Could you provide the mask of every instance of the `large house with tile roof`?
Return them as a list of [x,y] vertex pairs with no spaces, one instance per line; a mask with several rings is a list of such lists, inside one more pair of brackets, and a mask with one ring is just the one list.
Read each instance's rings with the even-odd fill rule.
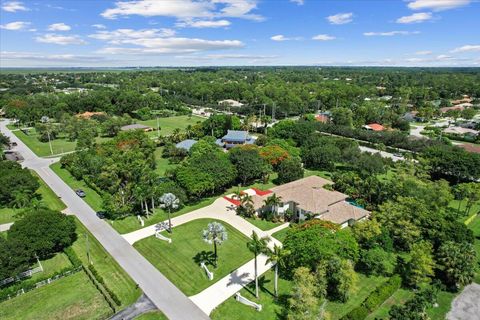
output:
[[273,210],[265,205],[265,201],[273,194],[281,198],[282,203],[276,210],[279,215],[289,210],[300,220],[304,220],[308,217],[313,217],[329,221],[345,227],[356,221],[360,221],[369,217],[370,212],[347,201],[348,196],[342,193],[325,189],[324,187],[333,183],[323,178],[316,176],[311,176],[271,188],[268,192],[256,193],[252,195],[253,205],[259,215],[268,210]]

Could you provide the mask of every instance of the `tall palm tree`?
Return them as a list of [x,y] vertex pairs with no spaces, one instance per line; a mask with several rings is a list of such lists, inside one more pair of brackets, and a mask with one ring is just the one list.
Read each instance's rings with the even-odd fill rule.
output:
[[180,206],[180,201],[174,194],[170,193],[165,193],[159,198],[160,206],[160,207],[168,210],[169,230],[170,233],[172,233],[171,214],[171,209],[176,209]]
[[273,212],[276,217],[278,213],[278,206],[280,206],[282,202],[282,198],[274,193],[270,196],[265,200],[264,199],[264,204],[271,207]]
[[252,217],[254,213],[253,200],[252,196],[247,194],[243,194],[240,200],[240,206],[237,207],[237,213],[240,215],[248,217]]
[[211,245],[213,242],[214,250],[214,263],[215,269],[217,266],[218,257],[217,252],[217,245],[221,244],[228,239],[228,235],[226,230],[224,226],[220,223],[216,222],[212,222],[208,224],[207,229],[203,229],[203,240]]
[[267,249],[267,243],[271,240],[267,237],[264,237],[260,238],[257,233],[254,230],[252,233],[251,240],[247,243],[247,247],[254,255],[254,266],[255,288],[255,294],[257,299],[259,297],[258,286],[258,275],[257,260],[257,256],[262,253],[266,253]]
[[286,257],[288,257],[290,253],[290,251],[282,248],[283,247],[278,246],[275,244],[273,248],[268,250],[267,254],[269,258],[267,259],[266,264],[271,263],[273,263],[275,267],[274,289],[274,294],[277,299],[278,296],[278,273],[279,267],[285,267],[285,263]]

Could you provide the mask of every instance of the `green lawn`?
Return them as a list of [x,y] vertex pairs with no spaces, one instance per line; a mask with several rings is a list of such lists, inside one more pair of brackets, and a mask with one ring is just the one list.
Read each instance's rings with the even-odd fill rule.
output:
[[[173,234],[167,236],[172,238],[172,243],[168,243],[152,236],[135,243],[134,247],[171,281],[188,296],[198,293],[253,258],[253,255],[247,250],[246,245],[248,238],[226,223],[221,222],[227,230],[228,234],[228,239],[218,249],[218,267],[214,268],[210,262],[213,252],[213,246],[202,241],[202,232],[207,226],[209,222],[216,221],[209,219],[198,219],[177,227],[173,228]],[[206,260],[210,270],[214,273],[214,281],[209,281],[203,269],[199,267],[200,262]]]
[[60,211],[65,210],[66,206],[60,199],[40,177],[35,171],[31,170],[32,174],[38,177],[40,185],[40,186],[36,193],[40,195],[42,200],[49,208],[53,210]]
[[68,185],[74,190],[77,189],[81,189],[85,191],[86,195],[83,199],[96,211],[102,210],[102,200],[100,195],[94,190],[87,186],[83,180],[77,180],[70,174],[68,170],[61,168],[61,164],[58,162],[51,165],[50,168]]
[[15,320],[19,319],[26,320],[30,319],[35,320],[46,319],[44,320],[57,319],[105,319],[113,313],[100,293],[94,286],[83,271],[78,272],[78,273],[71,275],[7,301],[0,303],[0,319],[5,320]]
[[358,273],[358,280],[355,291],[350,295],[350,299],[345,303],[333,302],[329,302],[326,307],[326,311],[330,314],[330,319],[334,320],[341,318],[349,312],[360,305],[377,287],[383,285],[383,283],[387,281],[388,278],[382,277],[378,277],[372,276],[368,277],[362,274]]
[[274,222],[257,218],[246,218],[246,220],[260,229],[266,231],[274,228],[282,224],[284,222]]
[[414,294],[411,290],[407,290],[402,288],[394,292],[394,294],[389,298],[379,307],[365,319],[367,320],[384,319],[388,319],[388,314],[390,310],[393,305],[402,305],[408,300],[412,298]]
[[475,238],[474,246],[477,253],[477,261],[478,259],[477,270],[476,275],[474,281],[475,282],[480,284],[480,215],[477,215],[475,219],[467,226],[473,231]]
[[280,278],[278,286],[279,290],[279,299],[276,301],[273,295],[274,289],[274,272],[270,270],[261,277],[259,278],[260,290],[260,294],[259,299],[256,299],[254,293],[255,290],[253,282],[240,291],[241,295],[246,298],[262,305],[262,311],[258,312],[253,308],[237,302],[233,296],[212,311],[210,315],[212,320],[222,320],[226,319],[231,320],[267,320],[282,319],[280,316],[283,310],[283,306],[288,298],[292,288],[292,282]]
[[168,169],[172,169],[176,167],[176,165],[170,163],[168,158],[162,158],[163,147],[158,147],[160,148],[157,148],[154,154],[155,155],[156,163],[156,168],[155,172],[159,175],[164,177],[165,173]]
[[460,294],[458,293],[453,293],[444,291],[440,291],[437,297],[437,302],[439,306],[438,307],[434,307],[427,309],[427,313],[430,317],[430,319],[444,319],[446,318],[446,314],[450,311],[452,302],[456,295]]
[[[188,117],[190,116],[173,116],[175,117],[158,118],[158,122],[160,129],[160,135],[164,136],[172,133],[174,129],[179,128],[183,130],[189,125],[194,125],[199,122],[203,122],[205,119],[200,117],[194,116]],[[138,123],[152,127],[156,130],[157,126],[157,119],[153,119],[149,120],[143,121],[138,121]],[[148,133],[149,136],[157,136],[157,131],[153,131]]]
[[[33,128],[28,130],[28,136],[23,131],[17,130],[12,132],[31,149],[36,155],[41,156],[52,156],[48,142],[41,142],[38,140],[38,136],[35,129]],[[75,150],[76,145],[76,141],[69,141],[64,138],[59,138],[51,141],[53,153],[53,155],[71,151]]]
[[[66,255],[62,252],[46,260],[40,261],[44,271],[34,274],[30,279],[36,282],[36,280],[40,281],[46,278],[53,276],[55,273],[67,268],[71,267],[72,265],[70,261]],[[35,263],[32,267],[37,267],[39,263]]]
[[88,236],[88,246],[91,260],[94,266],[105,282],[107,287],[109,288],[118,296],[122,303],[122,307],[125,307],[131,304],[137,300],[141,294],[141,290],[137,288],[135,283],[117,263],[105,250],[103,247],[83,225],[77,220],[77,230],[78,238],[73,245],[73,249],[85,265],[88,265],[87,248],[87,234]]
[[290,228],[288,227],[286,228],[285,228],[272,234],[273,237],[281,242],[283,242],[285,239],[287,235],[288,230],[290,230]]
[[168,320],[166,316],[164,315],[159,311],[152,311],[143,314],[133,319],[138,320]]
[[4,224],[13,222],[19,218],[16,216],[21,210],[10,208],[0,208],[0,224]]

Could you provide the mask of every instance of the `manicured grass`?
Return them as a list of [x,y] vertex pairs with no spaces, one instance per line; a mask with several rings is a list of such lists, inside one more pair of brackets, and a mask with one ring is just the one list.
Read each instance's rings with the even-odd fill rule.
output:
[[[198,219],[174,228],[172,234],[165,233],[165,235],[172,238],[172,243],[168,243],[152,236],[135,243],[134,247],[171,281],[188,296],[198,293],[233,271],[248,261],[253,259],[253,255],[247,250],[246,245],[248,238],[232,227],[224,222],[219,222],[224,225],[228,233],[228,239],[218,247],[218,267],[214,268],[211,261],[213,254],[213,246],[204,242],[202,238],[202,230],[206,229],[208,224],[216,220],[206,219]],[[214,281],[209,281],[204,271],[199,265],[201,261],[206,261],[209,268],[214,274]]]
[[259,278],[260,290],[259,299],[256,299],[254,294],[255,288],[253,282],[240,291],[241,295],[246,298],[262,305],[262,311],[258,312],[253,308],[237,302],[233,296],[231,297],[215,309],[210,315],[211,319],[216,320],[222,320],[226,319],[231,320],[267,320],[282,319],[281,315],[285,304],[292,289],[292,282],[279,278],[278,289],[279,287],[279,299],[277,300],[273,297],[274,289],[274,273],[271,269]]
[[[175,117],[158,118],[158,122],[160,129],[160,135],[164,136],[169,135],[173,132],[174,129],[178,128],[183,130],[189,125],[194,125],[199,122],[203,122],[205,119],[200,117],[194,116],[188,117],[190,116],[173,116]],[[157,118],[149,120],[143,121],[138,121],[138,123],[152,127],[156,130],[157,126]],[[148,132],[148,135],[153,137],[158,135],[156,131]]]
[[57,319],[105,319],[113,313],[101,294],[94,286],[83,271],[78,272],[78,273],[71,275],[7,301],[0,303],[0,319],[5,320],[30,319],[35,320],[46,319],[44,320]]
[[285,239],[287,235],[288,230],[290,230],[290,227],[286,227],[288,228],[285,228],[272,234],[273,237],[281,242],[283,242]]
[[[41,280],[49,277],[54,275],[54,273],[58,272],[64,269],[71,267],[72,265],[70,261],[66,255],[62,252],[61,252],[46,260],[40,261],[44,271],[35,274],[29,279],[36,280],[41,281]],[[38,263],[36,263],[30,267],[38,267]]]
[[257,218],[246,218],[246,220],[260,229],[266,231],[274,228],[282,224],[282,222],[274,222]]
[[[17,130],[12,132],[31,149],[36,155],[44,157],[45,156],[52,156],[48,142],[41,142],[38,140],[38,136],[35,129],[28,129],[28,136],[22,130]],[[64,138],[58,138],[51,141],[53,153],[53,155],[71,151],[75,150],[76,145],[76,141],[69,141]]]
[[453,293],[444,291],[440,291],[437,297],[437,299],[438,307],[433,307],[426,310],[428,315],[430,316],[430,319],[444,319],[446,318],[446,314],[450,311],[451,307],[451,304],[453,300],[458,293]]
[[77,232],[78,238],[73,245],[74,250],[84,265],[88,265],[87,248],[87,235],[88,237],[88,247],[91,261],[95,268],[105,281],[107,287],[109,288],[118,296],[122,303],[122,307],[125,307],[131,304],[137,300],[141,294],[141,290],[137,288],[135,283],[117,263],[105,250],[103,247],[83,225],[77,220]]
[[477,270],[476,275],[473,281],[480,284],[480,215],[477,215],[473,220],[468,226],[473,232],[475,237],[474,246],[477,253],[477,262],[478,260],[477,266]]
[[133,319],[138,320],[168,320],[166,316],[162,313],[159,311],[152,311],[143,314]]
[[308,177],[314,175],[319,176],[326,179],[331,180],[332,180],[332,173],[328,171],[320,170],[313,170],[305,169],[304,172],[304,177]]
[[350,299],[345,303],[335,302],[331,302],[327,303],[326,310],[330,315],[330,319],[334,320],[341,318],[349,312],[360,305],[377,287],[382,285],[388,279],[384,277],[378,277],[372,276],[368,277],[362,274],[357,273],[358,277],[358,281],[354,292],[350,295]]
[[155,172],[161,176],[164,176],[166,171],[169,169],[172,169],[176,167],[176,164],[172,164],[170,163],[168,158],[162,158],[163,147],[158,147],[160,148],[157,148],[154,154],[155,156],[156,164],[156,168]]
[[102,200],[100,195],[94,190],[87,186],[83,180],[77,180],[72,176],[68,170],[61,168],[61,164],[58,162],[51,165],[50,168],[73,190],[77,189],[81,189],[85,191],[86,195],[83,199],[96,211],[102,210]]
[[31,170],[32,174],[36,176],[39,180],[40,186],[36,193],[40,195],[42,200],[49,208],[53,210],[60,211],[65,210],[66,206],[60,199],[40,177],[35,171]]
[[379,307],[366,318],[366,320],[384,319],[388,319],[388,314],[390,310],[393,305],[402,305],[408,300],[413,297],[414,293],[410,290],[408,290],[401,288],[394,292],[394,294],[389,298]]

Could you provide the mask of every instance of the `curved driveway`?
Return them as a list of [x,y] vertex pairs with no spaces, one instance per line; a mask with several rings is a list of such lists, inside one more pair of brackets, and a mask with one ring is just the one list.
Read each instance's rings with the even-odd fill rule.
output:
[[171,320],[209,319],[207,315],[164,276],[140,254],[120,235],[106,222],[96,217],[95,211],[76,195],[72,189],[67,185],[49,168],[50,164],[56,162],[59,158],[47,159],[38,157],[19,139],[6,127],[9,121],[3,120],[0,124],[0,131],[18,144],[15,150],[20,152],[25,159],[22,165],[35,171],[46,183],[63,201],[67,206],[68,212],[74,214],[95,237],[139,286],[158,308]]

